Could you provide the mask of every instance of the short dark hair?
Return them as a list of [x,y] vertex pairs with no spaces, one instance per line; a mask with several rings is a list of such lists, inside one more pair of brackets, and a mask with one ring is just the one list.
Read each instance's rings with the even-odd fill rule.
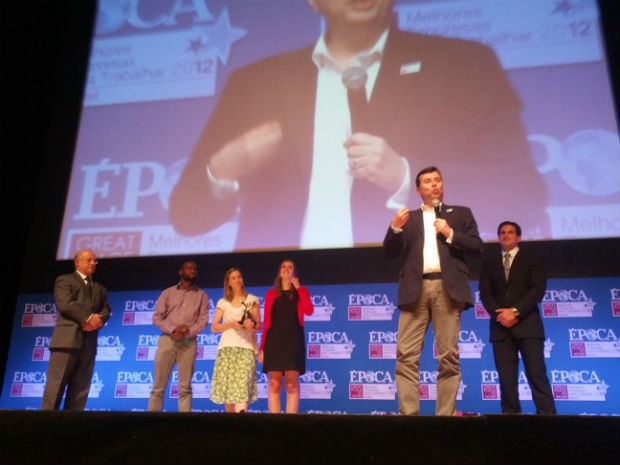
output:
[[499,225],[497,229],[497,235],[499,236],[501,228],[505,225],[510,225],[516,228],[517,237],[522,235],[522,231],[520,225],[515,222],[511,221],[504,221],[499,224]]
[[435,166],[429,166],[425,168],[424,168],[417,173],[415,181],[416,185],[416,187],[420,188],[420,179],[421,175],[430,173],[435,172],[439,173],[439,174],[442,179],[442,175],[440,170]]

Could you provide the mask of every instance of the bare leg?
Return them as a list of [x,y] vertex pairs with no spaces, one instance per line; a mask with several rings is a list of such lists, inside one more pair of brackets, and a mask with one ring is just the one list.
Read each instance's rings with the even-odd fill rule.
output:
[[239,402],[241,403],[236,403],[234,406],[234,410],[236,413],[245,412],[243,413],[247,412],[248,408],[248,402]]
[[299,383],[299,371],[286,371],[284,377],[285,375],[285,380],[287,396],[286,405],[286,413],[297,413],[299,409],[300,390]]
[[281,399],[280,394],[282,386],[282,376],[281,372],[268,372],[268,408],[270,413],[281,413]]

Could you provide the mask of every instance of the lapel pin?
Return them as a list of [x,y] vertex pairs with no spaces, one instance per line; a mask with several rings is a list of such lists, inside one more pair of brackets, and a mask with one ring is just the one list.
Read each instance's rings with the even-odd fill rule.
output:
[[400,68],[400,75],[403,75],[417,73],[421,70],[421,62],[419,61],[414,61],[416,62],[405,63],[407,64],[402,64]]

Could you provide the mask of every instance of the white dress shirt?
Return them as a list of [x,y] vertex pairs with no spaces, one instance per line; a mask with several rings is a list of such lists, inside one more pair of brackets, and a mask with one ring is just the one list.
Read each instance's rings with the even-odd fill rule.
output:
[[[353,237],[350,198],[353,179],[349,171],[348,157],[343,143],[351,134],[351,120],[346,89],[342,81],[342,70],[329,53],[323,36],[320,36],[313,53],[313,60],[318,69],[317,95],[315,113],[314,150],[308,201],[300,244],[301,248],[348,247],[353,246]],[[367,70],[366,94],[370,100],[381,64],[381,59],[388,33],[387,29],[372,48],[358,56],[349,66],[362,66]],[[395,210],[403,206],[409,193],[410,176],[407,175],[399,191],[386,200],[386,206]]]

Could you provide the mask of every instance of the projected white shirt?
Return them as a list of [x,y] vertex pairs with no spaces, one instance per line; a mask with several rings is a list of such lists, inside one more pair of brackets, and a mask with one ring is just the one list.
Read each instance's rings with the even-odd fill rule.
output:
[[[315,114],[314,149],[308,202],[300,244],[302,248],[339,247],[352,247],[353,238],[350,203],[350,197],[353,178],[349,171],[347,155],[343,143],[351,133],[351,122],[346,89],[341,80],[342,70],[331,57],[322,35],[316,44],[313,54],[313,60],[319,70],[318,76]],[[370,63],[365,66],[367,71],[366,94],[370,100],[381,62],[381,56],[387,37],[387,29],[374,47],[358,57],[356,61]],[[409,179],[407,175],[404,183],[408,189]],[[389,202],[398,208],[394,202]]]

